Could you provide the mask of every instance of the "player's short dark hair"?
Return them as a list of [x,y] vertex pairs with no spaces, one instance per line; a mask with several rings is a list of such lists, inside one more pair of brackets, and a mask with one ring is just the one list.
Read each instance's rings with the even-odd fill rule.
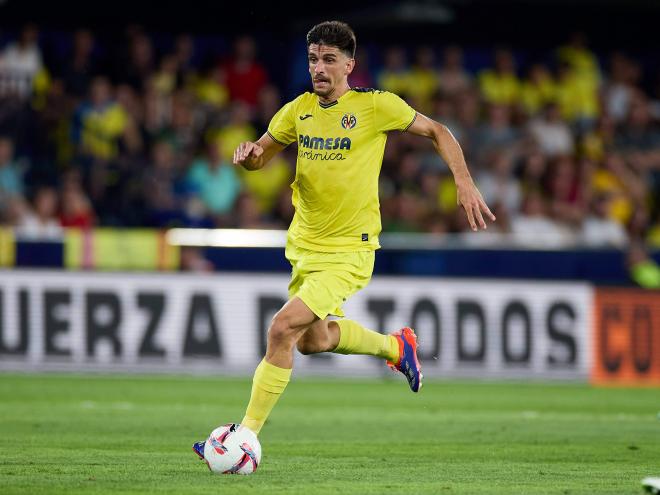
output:
[[308,47],[313,44],[332,46],[337,48],[351,58],[354,58],[356,46],[356,37],[351,27],[346,23],[339,21],[326,21],[316,25],[310,29],[306,38]]

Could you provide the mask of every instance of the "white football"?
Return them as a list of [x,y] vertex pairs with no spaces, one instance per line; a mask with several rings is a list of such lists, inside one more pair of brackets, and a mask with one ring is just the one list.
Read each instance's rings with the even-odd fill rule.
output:
[[204,445],[204,458],[212,472],[218,474],[238,474],[247,475],[253,473],[257,468],[261,460],[261,445],[256,436],[249,428],[233,423],[229,423],[213,430]]

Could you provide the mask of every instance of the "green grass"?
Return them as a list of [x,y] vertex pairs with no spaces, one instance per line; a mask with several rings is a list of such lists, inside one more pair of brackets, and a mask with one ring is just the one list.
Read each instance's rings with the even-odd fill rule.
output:
[[660,475],[660,391],[652,389],[600,389],[571,384],[429,382],[418,396],[409,392],[403,380],[293,380],[260,436],[264,454],[259,470],[252,476],[215,476],[192,454],[191,443],[206,436],[216,425],[241,419],[249,391],[249,380],[189,377],[34,375],[0,375],[0,493],[151,493],[386,494],[641,494],[640,481],[645,476]]

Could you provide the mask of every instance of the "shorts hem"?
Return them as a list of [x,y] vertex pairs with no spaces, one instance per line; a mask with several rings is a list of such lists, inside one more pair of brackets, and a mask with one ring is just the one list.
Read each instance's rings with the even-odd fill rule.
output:
[[303,302],[320,320],[324,320],[328,315],[329,313],[324,312],[315,307],[306,300],[305,299],[301,294],[295,294],[294,297],[296,297],[300,298]]
[[298,293],[291,296],[292,297],[298,297],[320,320],[325,320],[329,315],[336,316],[342,318],[346,315],[339,309],[329,312],[322,311],[315,307],[307,301],[305,299],[301,294]]

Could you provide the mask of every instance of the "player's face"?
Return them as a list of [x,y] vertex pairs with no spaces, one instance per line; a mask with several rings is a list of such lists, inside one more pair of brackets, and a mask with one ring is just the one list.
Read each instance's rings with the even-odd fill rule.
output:
[[308,50],[308,56],[309,70],[312,80],[314,92],[319,96],[324,98],[331,97],[337,88],[343,85],[347,85],[347,78],[353,69],[355,61],[336,47],[324,45],[310,44]]

